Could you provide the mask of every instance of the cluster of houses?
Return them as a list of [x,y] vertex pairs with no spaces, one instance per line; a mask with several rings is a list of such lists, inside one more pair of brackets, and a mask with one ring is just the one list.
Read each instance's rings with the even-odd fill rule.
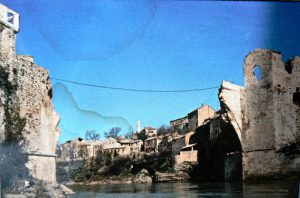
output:
[[[86,158],[95,157],[98,151],[110,153],[112,157],[117,156],[129,156],[136,160],[143,159],[143,155],[149,155],[164,152],[171,152],[177,165],[184,162],[197,162],[197,151],[195,148],[196,144],[190,144],[190,138],[195,133],[195,129],[204,124],[206,121],[215,116],[215,110],[207,105],[202,105],[202,106],[194,110],[183,117],[170,121],[171,131],[166,130],[166,133],[160,133],[156,128],[148,127],[141,129],[139,121],[137,129],[138,128],[135,134],[130,139],[126,139],[122,137],[114,138],[110,137],[104,140],[95,140],[87,141],[81,138],[76,138],[78,139],[68,141],[58,147],[58,159],[64,161]],[[143,140],[138,139],[140,133],[144,133],[147,138]]]

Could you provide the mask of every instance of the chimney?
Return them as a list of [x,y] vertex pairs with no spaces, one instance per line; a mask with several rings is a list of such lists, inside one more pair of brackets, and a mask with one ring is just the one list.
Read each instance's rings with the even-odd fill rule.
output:
[[15,56],[16,54],[16,34],[19,30],[19,14],[0,3],[0,55],[2,59],[8,59]]

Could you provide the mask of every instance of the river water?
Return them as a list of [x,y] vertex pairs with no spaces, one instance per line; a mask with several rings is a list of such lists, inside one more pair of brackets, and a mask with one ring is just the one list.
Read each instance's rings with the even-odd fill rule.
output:
[[240,183],[166,183],[144,184],[110,184],[95,186],[68,186],[77,193],[70,197],[75,198],[92,198],[96,197],[103,198],[145,198],[180,198],[213,197],[251,197],[255,198],[259,197],[264,198],[270,197],[275,198],[287,197],[298,198],[299,181],[270,181],[262,183],[254,183],[250,184]]

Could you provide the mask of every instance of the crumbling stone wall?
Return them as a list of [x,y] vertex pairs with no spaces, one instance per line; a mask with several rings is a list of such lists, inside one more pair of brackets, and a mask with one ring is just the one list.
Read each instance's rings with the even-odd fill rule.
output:
[[241,92],[243,88],[243,87],[239,86],[226,81],[222,81],[222,84],[218,95],[221,106],[221,112],[220,112],[223,117],[223,119],[228,121],[231,123],[235,130],[241,142],[242,146],[243,147],[244,147],[242,139],[242,117],[241,112],[242,114],[241,107]]
[[[244,168],[244,178],[259,176],[268,176],[279,175],[291,172],[296,172],[300,170],[299,156],[292,159],[280,152],[281,149],[299,141],[300,131],[300,123],[299,119],[300,115],[300,106],[293,102],[293,97],[296,92],[299,92],[300,82],[300,58],[298,57],[285,63],[282,62],[282,57],[280,53],[269,50],[261,50],[259,49],[249,54],[245,59],[244,66],[245,84],[245,88],[242,92],[241,98],[242,110],[242,126],[243,130],[242,139],[244,147],[243,150],[244,154],[243,158]],[[262,71],[260,76],[255,75],[255,67]]]
[[[11,106],[18,110],[18,115],[26,120],[25,126],[22,131],[24,151],[29,154],[29,160],[26,165],[30,170],[33,177],[49,182],[55,182],[55,150],[59,132],[57,125],[59,121],[59,117],[56,113],[51,102],[52,93],[51,84],[49,79],[49,75],[47,70],[33,63],[32,57],[28,56],[22,56],[16,55],[15,48],[15,33],[13,29],[0,23],[0,67],[8,73],[8,81],[12,83],[16,89],[13,96],[11,96],[12,100]],[[4,90],[0,90],[0,120],[1,124],[0,131],[0,140],[4,141],[6,129],[5,127],[7,120],[4,110],[7,105],[5,102],[6,94]]]
[[300,113],[299,91],[300,83],[300,58],[298,57],[287,61],[286,63],[282,62],[282,57],[280,53],[269,50],[258,49],[252,52],[245,58],[244,65],[244,71],[245,87],[241,87],[225,81],[223,81],[219,93],[219,97],[221,105],[221,115],[224,120],[230,122],[239,138],[242,147],[243,157],[243,178],[246,179],[258,177],[278,176],[299,173],[300,167],[300,123],[299,119]]

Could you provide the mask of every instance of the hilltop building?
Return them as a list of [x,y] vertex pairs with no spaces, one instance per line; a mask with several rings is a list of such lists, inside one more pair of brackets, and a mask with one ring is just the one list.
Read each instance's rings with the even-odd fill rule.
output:
[[204,121],[213,117],[215,113],[215,110],[208,105],[204,105],[194,110],[187,115],[188,119],[188,127],[191,132],[191,130],[193,131],[198,127],[202,125],[204,122]]
[[63,144],[60,145],[60,155],[59,157],[60,161],[68,161],[76,159],[90,158],[96,156],[98,151],[107,152],[111,153],[113,158],[114,155],[123,156],[130,156],[132,157],[138,154],[141,150],[142,146],[142,140],[123,139],[117,140],[111,137],[104,140],[97,140],[87,141],[80,138],[77,138],[73,140],[67,141]]
[[172,128],[177,128],[181,130],[188,127],[188,116],[184,116],[184,117],[173,120],[170,121],[170,126],[174,127]]

